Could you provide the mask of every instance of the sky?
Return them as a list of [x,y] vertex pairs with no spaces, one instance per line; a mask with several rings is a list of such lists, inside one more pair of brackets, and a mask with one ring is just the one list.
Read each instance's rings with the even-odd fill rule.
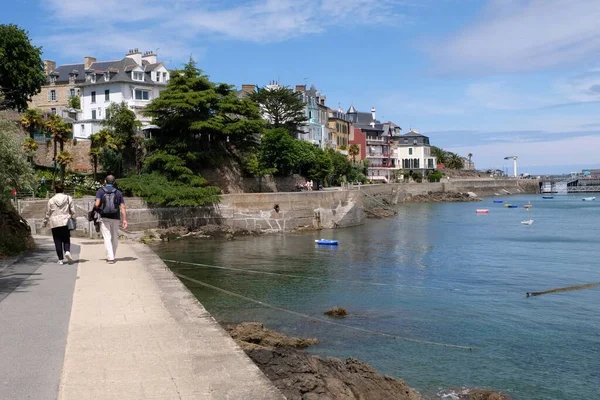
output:
[[600,168],[600,0],[140,0],[89,2],[78,0],[12,0],[0,15],[0,23],[14,23],[29,31],[33,44],[43,47],[43,58],[62,63],[82,63],[84,55],[104,60],[120,59],[132,48],[155,51],[168,68],[180,68],[191,56],[212,80],[236,85],[251,84],[264,85],[275,79],[282,85],[313,84],[326,96],[330,108],[355,106],[359,111],[377,110],[377,119],[398,123],[406,133],[411,127],[430,137],[432,144],[465,156],[471,152],[477,168],[512,169],[512,161],[504,161],[505,156],[518,155],[520,172],[538,174],[574,172],[586,168]]

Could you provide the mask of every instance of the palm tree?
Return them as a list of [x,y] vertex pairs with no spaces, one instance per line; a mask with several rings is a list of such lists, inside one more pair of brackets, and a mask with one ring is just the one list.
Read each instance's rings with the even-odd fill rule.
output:
[[22,145],[22,150],[26,153],[28,161],[33,165],[33,158],[35,153],[38,148],[38,144],[30,137],[26,138]]
[[468,160],[470,164],[473,154],[472,153],[468,153]]
[[356,144],[351,144],[349,147],[348,152],[351,157],[352,155],[352,159],[353,163],[356,163],[356,157],[360,152],[360,147]]
[[41,112],[36,109],[27,109],[22,116],[20,121],[21,125],[29,134],[32,139],[35,132],[36,132],[43,127],[44,123]]
[[[69,163],[64,163],[62,164],[58,163],[57,156],[58,151],[57,144],[60,149],[60,153],[64,153],[64,145],[69,139],[72,129],[71,125],[65,122],[56,114],[51,114],[45,122],[45,129],[52,137],[54,145],[54,158],[55,164],[61,164],[61,182],[64,183],[65,173],[65,166]],[[55,172],[56,174],[56,167]]]
[[431,155],[435,157],[437,160],[437,164],[442,164],[446,166],[449,162],[449,153],[446,151],[436,146],[431,146]]
[[452,169],[463,169],[464,167],[464,159],[459,155],[455,153],[449,153],[447,166]]

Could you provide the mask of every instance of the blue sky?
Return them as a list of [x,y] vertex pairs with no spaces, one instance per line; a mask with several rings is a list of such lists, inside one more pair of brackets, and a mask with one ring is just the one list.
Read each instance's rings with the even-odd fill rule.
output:
[[600,1],[594,0],[135,0],[92,3],[76,0],[13,0],[0,16],[0,23],[15,23],[28,30],[35,44],[43,46],[44,57],[62,63],[82,62],[85,54],[106,60],[122,58],[128,49],[158,50],[159,58],[175,69],[191,55],[213,80],[239,85],[244,83],[265,84],[274,79],[285,85],[314,84],[326,95],[329,107],[347,109],[351,104],[365,112],[375,105],[379,119],[396,121],[405,131],[412,127],[431,137],[433,143],[464,155],[472,153],[477,167],[510,168],[504,156],[519,155],[520,171],[534,173],[568,172],[600,165]]

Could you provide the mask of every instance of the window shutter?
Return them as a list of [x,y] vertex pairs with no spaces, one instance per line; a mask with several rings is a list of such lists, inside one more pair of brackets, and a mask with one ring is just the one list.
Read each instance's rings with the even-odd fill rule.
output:
[[47,92],[47,100],[50,101],[51,101],[51,92],[49,89]]

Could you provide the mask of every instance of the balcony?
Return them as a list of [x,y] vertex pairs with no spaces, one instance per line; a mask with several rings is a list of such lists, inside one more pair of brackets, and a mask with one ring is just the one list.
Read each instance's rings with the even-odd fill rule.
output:
[[366,140],[367,143],[371,143],[378,144],[386,143],[386,142],[383,137],[379,137],[375,138],[371,137],[367,137]]
[[369,152],[366,156],[366,157],[371,158],[390,158],[390,154],[389,152],[379,153],[373,152]]

